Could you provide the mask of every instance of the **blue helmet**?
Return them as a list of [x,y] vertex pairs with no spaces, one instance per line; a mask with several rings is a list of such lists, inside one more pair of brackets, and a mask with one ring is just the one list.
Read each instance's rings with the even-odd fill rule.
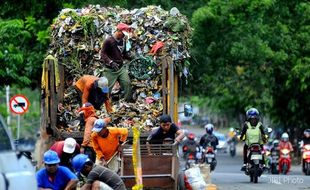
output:
[[60,163],[60,160],[56,152],[51,150],[49,150],[45,152],[43,158],[45,164],[56,164]]
[[86,162],[90,160],[87,155],[83,154],[79,154],[75,156],[72,160],[72,165],[75,171],[79,173],[80,173]]
[[259,111],[255,108],[250,108],[250,109],[246,111],[246,117],[247,119],[254,118],[258,119],[259,117]]

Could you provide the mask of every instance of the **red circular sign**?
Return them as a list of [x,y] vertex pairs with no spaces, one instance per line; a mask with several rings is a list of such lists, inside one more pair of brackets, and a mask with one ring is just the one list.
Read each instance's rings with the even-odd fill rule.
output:
[[13,96],[10,100],[10,109],[13,113],[18,114],[24,114],[29,108],[30,104],[28,99],[23,95],[18,94],[18,95]]

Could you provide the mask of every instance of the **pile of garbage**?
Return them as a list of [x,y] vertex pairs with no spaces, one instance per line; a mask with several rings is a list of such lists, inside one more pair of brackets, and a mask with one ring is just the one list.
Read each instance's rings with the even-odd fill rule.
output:
[[[90,75],[101,76],[103,69],[103,62],[100,58],[100,49],[105,39],[114,32],[118,23],[125,23],[129,25],[134,29],[132,35],[128,40],[129,44],[126,45],[135,59],[127,64],[130,75],[133,91],[134,103],[129,103],[124,101],[120,98],[112,102],[115,112],[109,115],[112,117],[113,124],[120,127],[129,127],[128,121],[135,117],[139,117],[142,123],[155,124],[158,116],[162,114],[163,109],[162,96],[162,66],[160,61],[162,57],[170,56],[175,66],[175,70],[178,75],[188,75],[187,66],[189,55],[190,40],[192,31],[189,25],[187,18],[180,13],[177,8],[173,8],[169,11],[164,10],[158,6],[150,6],[138,9],[130,10],[118,7],[102,7],[99,5],[91,5],[81,9],[63,9],[55,20],[51,27],[51,41],[49,53],[54,55],[58,59],[58,63],[64,65],[65,69],[65,85],[63,107],[59,109],[58,120],[62,121],[59,127],[64,130],[83,130],[79,128],[70,128],[64,124],[76,115],[75,110],[80,106],[70,84],[71,80],[77,80],[82,76],[86,74]],[[108,116],[103,108],[97,114],[101,117]],[[161,44],[160,48],[154,50],[154,44]]]

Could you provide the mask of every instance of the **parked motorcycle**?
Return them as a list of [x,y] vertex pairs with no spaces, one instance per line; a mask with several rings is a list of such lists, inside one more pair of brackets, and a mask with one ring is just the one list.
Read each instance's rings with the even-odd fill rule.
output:
[[310,144],[305,145],[303,147],[302,160],[302,164],[303,168],[302,167],[303,172],[307,175],[310,175]]
[[204,149],[203,150],[203,158],[204,162],[210,165],[210,169],[212,172],[215,168],[217,164],[216,156],[215,151],[211,145],[209,145]]
[[260,144],[256,144],[256,143],[250,145],[248,151],[248,162],[246,167],[245,174],[250,176],[250,181],[256,183],[258,182],[258,177],[260,177],[263,172],[263,155],[262,150]]
[[291,164],[290,150],[285,148],[280,150],[279,168],[279,172],[283,174],[287,174],[289,172]]

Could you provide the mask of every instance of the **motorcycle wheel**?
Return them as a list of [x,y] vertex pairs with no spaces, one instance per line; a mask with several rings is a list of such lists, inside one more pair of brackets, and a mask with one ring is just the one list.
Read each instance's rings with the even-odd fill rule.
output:
[[254,180],[253,174],[250,174],[250,182],[253,182]]
[[288,166],[285,162],[282,167],[282,174],[285,174],[285,176],[288,172]]
[[305,172],[306,175],[310,175],[310,163],[306,163],[307,165],[307,167],[305,168],[307,168]]
[[254,170],[253,179],[254,177],[253,181],[254,183],[258,183],[258,174],[259,176],[258,172],[259,170],[258,165],[256,165],[254,166]]
[[231,158],[232,157],[234,157],[236,152],[234,151],[230,151]]
[[182,190],[187,189],[185,187],[184,176],[184,172],[180,172],[178,176],[178,180],[177,187],[178,190]]

